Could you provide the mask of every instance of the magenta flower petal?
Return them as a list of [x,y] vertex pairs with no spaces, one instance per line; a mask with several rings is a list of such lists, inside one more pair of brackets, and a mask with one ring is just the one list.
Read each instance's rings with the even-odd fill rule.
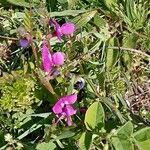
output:
[[26,39],[20,39],[19,42],[20,46],[24,48],[28,47],[29,43],[30,42]]
[[72,119],[69,115],[67,118],[67,122],[68,126],[71,126],[73,124]]
[[62,38],[61,39],[62,35],[61,28],[59,24],[54,25],[56,26],[56,35],[59,41],[60,40],[61,42]]
[[66,114],[66,116],[71,116],[75,114],[76,114],[77,110],[75,109],[70,105],[66,105],[63,109],[63,110]]
[[63,109],[64,105],[63,101],[60,99],[61,100],[57,100],[59,101],[54,105],[52,109],[55,114],[58,114],[63,113]]
[[54,64],[54,65],[59,66],[59,65],[63,65],[64,61],[64,58],[65,54],[61,52],[57,52],[52,55],[52,60]]
[[73,23],[69,22],[68,23],[64,23],[61,27],[61,33],[65,35],[70,35],[74,33],[75,29],[75,25]]
[[55,19],[51,18],[53,19],[50,19],[49,24],[52,24],[54,26],[56,33],[56,35],[59,41],[60,40],[61,42],[62,37],[61,39],[62,35],[61,28],[60,26]]
[[51,71],[53,65],[52,61],[52,57],[46,44],[44,43],[43,42],[42,49],[42,58],[43,68],[45,72],[47,72]]
[[67,122],[68,126],[71,126],[72,124],[72,120],[71,116],[75,114],[76,114],[77,110],[75,109],[70,105],[66,105],[63,110],[66,114]]
[[60,71],[56,69],[53,69],[51,73],[51,76],[55,77],[59,75],[60,73]]
[[72,104],[76,102],[77,100],[77,94],[76,93],[69,95],[65,96],[62,98],[65,104]]

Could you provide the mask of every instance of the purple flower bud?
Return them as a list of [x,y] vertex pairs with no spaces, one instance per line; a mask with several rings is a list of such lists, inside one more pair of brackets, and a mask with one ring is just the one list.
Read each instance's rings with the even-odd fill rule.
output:
[[80,90],[84,88],[85,84],[85,80],[83,78],[79,78],[75,84],[75,86],[74,84],[75,89],[79,89]]
[[70,35],[74,33],[75,29],[75,25],[73,23],[69,22],[65,23],[61,26],[61,33],[65,35]]
[[59,75],[60,73],[60,71],[56,69],[54,69],[53,71],[52,69],[51,76],[55,77]]
[[87,110],[87,108],[85,107],[81,107],[80,109],[80,113],[83,114],[85,114]]
[[25,48],[29,45],[29,41],[26,39],[20,39],[19,42],[20,46],[24,48]]
[[61,52],[57,52],[52,55],[52,60],[54,64],[54,65],[58,66],[63,65],[64,61],[64,58],[65,54]]

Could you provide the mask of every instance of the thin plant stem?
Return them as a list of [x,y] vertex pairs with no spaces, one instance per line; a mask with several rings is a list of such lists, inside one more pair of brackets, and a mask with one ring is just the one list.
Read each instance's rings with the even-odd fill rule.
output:
[[136,49],[131,48],[119,47],[108,47],[108,49],[113,49],[120,50],[134,52],[132,53],[138,54],[143,56],[148,57],[150,58],[150,55],[146,54],[146,53]]
[[18,41],[18,38],[11,37],[5,36],[0,35],[0,39],[12,40],[13,41]]

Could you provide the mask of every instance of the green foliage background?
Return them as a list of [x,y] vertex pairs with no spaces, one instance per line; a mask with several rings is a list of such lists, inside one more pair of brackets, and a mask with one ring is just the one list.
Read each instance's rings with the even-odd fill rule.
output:
[[[0,149],[25,149],[29,150],[33,149],[42,150],[65,149],[75,149],[88,150],[92,149],[105,150],[146,150],[150,149],[150,89],[150,81],[149,79],[150,71],[150,5],[149,0],[52,0],[5,0],[7,1],[0,0],[0,67],[1,71],[0,86]],[[32,34],[37,53],[39,64],[41,63],[41,48],[42,37],[49,33],[48,21],[50,17],[55,17],[61,23],[69,21],[76,25],[76,31],[73,37],[69,38],[63,38],[63,42],[58,42],[55,36],[49,41],[52,47],[56,51],[63,51],[67,56],[65,64],[60,70],[60,75],[50,82],[55,92],[59,97],[73,92],[77,80],[81,77],[85,80],[86,84],[83,91],[83,98],[74,105],[79,109],[77,113],[73,118],[74,126],[68,127],[63,121],[56,125],[54,122],[55,117],[51,109],[54,104],[57,100],[54,93],[51,89],[47,90],[43,85],[49,85],[44,73],[36,66],[31,46],[25,49],[19,47],[18,40],[27,32]],[[133,111],[132,102],[134,98],[139,103],[133,102],[141,108],[137,112]],[[80,108],[87,108],[86,115],[80,112]]]

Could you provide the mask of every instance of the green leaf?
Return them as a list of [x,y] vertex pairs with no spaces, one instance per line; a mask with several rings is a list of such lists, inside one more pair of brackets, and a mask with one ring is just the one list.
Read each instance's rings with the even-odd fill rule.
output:
[[[135,34],[131,33],[126,33],[124,34],[123,43],[123,47],[130,48],[135,48],[137,40],[137,38]],[[123,56],[122,54],[124,63],[128,68],[131,66],[132,60],[132,54],[128,52],[123,52]]]
[[90,130],[98,129],[100,130],[104,125],[104,111],[102,106],[101,103],[97,102],[94,102],[88,109],[86,112],[85,117],[84,123],[85,123],[87,129]]
[[98,74],[97,73],[98,82],[99,80],[99,85],[102,91],[105,89],[105,73],[103,72]]
[[139,142],[135,143],[138,145],[139,150],[149,150],[150,148],[150,140],[145,140],[147,141]]
[[145,127],[147,128],[144,128],[134,133],[134,138],[138,141],[142,142],[148,140],[150,140],[150,127]]
[[35,124],[31,126],[30,129],[26,130],[24,133],[17,137],[19,140],[22,139],[31,133],[38,129],[42,127],[42,124]]
[[135,20],[132,19],[136,18],[133,16],[135,16],[134,11],[133,7],[134,9],[134,0],[125,0],[125,7],[126,13],[131,22]]
[[60,135],[55,138],[55,140],[59,140],[69,138],[75,135],[75,133],[71,131],[66,131],[64,132]]
[[128,122],[127,123],[117,130],[117,135],[120,137],[127,138],[131,137],[131,136],[133,133],[133,126],[131,122],[130,121]]
[[4,134],[1,130],[0,133],[0,147],[1,147],[5,144],[4,135]]
[[82,150],[89,150],[91,146],[92,142],[92,133],[88,132],[84,132],[81,136],[79,140],[79,148]]
[[40,113],[38,114],[31,114],[31,116],[36,117],[46,118],[52,114],[53,113]]
[[149,150],[150,148],[150,127],[145,127],[147,128],[144,128],[134,133],[135,143],[138,147],[139,149],[140,150]]
[[74,88],[75,78],[76,80],[75,75],[73,75],[71,80],[70,81],[70,86],[69,84],[67,93],[68,95],[71,94]]
[[131,140],[129,139],[123,139],[116,137],[114,137],[111,142],[112,142],[114,147],[115,147],[115,150],[134,150],[133,144]]
[[97,13],[94,17],[94,22],[96,26],[100,28],[105,26],[106,25],[106,21],[102,18],[103,17],[98,14]]
[[133,126],[131,122],[127,122],[127,123],[118,129],[115,134],[112,138],[111,141],[113,145],[115,148],[115,150],[134,150],[134,149],[131,137],[133,133]]
[[50,15],[52,17],[65,16],[75,16],[81,13],[84,13],[88,10],[64,10],[66,11],[56,12],[51,12]]
[[57,9],[57,0],[46,0],[46,3],[47,9],[49,12],[54,11]]
[[29,3],[28,3],[24,0],[7,0],[8,2],[15,5],[29,8],[30,7]]
[[67,0],[58,0],[59,3],[63,4],[67,3]]
[[[107,70],[111,70],[116,63],[117,62],[118,54],[119,51],[118,50],[114,50],[109,48],[106,48],[107,52],[106,61],[106,66]],[[110,39],[109,44],[109,46],[115,46],[116,39],[115,38],[111,38],[113,39]]]
[[93,10],[95,11],[91,11],[83,14],[76,17],[72,20],[76,25],[77,27],[81,27],[85,25],[94,17],[97,12],[97,10]]
[[78,0],[67,0],[68,2],[68,8],[71,9],[74,7],[75,7],[75,6],[78,2]]
[[32,31],[33,24],[32,26],[32,20],[30,12],[27,10],[25,10],[25,14],[23,19],[24,25],[27,31],[30,32]]
[[115,8],[113,7],[117,4],[117,0],[105,0],[105,3],[107,7],[111,10],[113,8]]
[[43,143],[38,144],[36,148],[36,150],[53,150],[57,147],[56,146],[55,144],[51,142],[47,143],[43,142]]
[[135,48],[137,40],[137,35],[133,33],[129,33],[125,32],[124,34],[123,41],[123,47],[131,48]]

